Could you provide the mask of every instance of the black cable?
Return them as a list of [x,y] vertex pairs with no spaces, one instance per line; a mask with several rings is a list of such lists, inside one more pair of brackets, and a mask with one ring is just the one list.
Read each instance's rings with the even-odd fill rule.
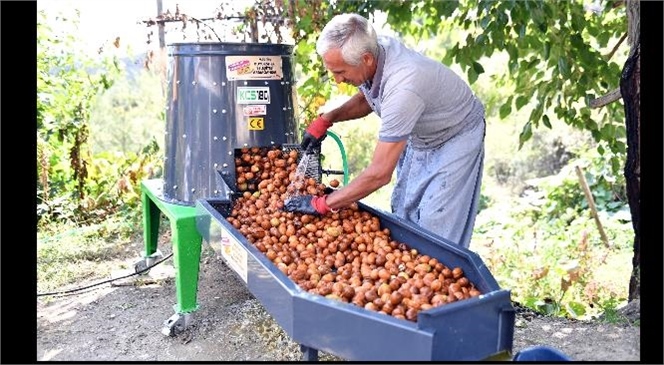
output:
[[81,287],[63,291],[50,292],[44,293],[38,293],[37,296],[48,296],[66,294],[75,292],[87,289],[93,287],[112,282],[114,281],[141,274],[147,271],[168,259],[174,255],[171,253],[166,256],[152,265],[141,270],[136,272],[119,277],[106,280],[93,284]]

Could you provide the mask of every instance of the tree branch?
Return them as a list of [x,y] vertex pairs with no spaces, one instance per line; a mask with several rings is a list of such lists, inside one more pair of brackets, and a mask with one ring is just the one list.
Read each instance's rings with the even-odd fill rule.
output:
[[589,100],[589,107],[594,108],[599,108],[609,104],[620,99],[621,99],[621,93],[619,88],[617,88],[610,92],[605,95],[595,99]]
[[606,57],[607,61],[610,60],[615,53],[619,47],[627,37],[627,33],[625,33],[619,40],[612,50]]
[[189,19],[191,19],[195,21],[199,24],[201,24],[205,26],[210,29],[210,30],[217,38],[220,43],[221,41],[221,39],[212,27],[202,20],[189,16]]

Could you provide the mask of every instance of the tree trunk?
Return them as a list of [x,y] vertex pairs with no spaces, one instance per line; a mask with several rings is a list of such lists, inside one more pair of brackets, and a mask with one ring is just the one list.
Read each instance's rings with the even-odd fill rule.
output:
[[627,142],[627,159],[624,171],[626,182],[626,188],[634,232],[634,255],[632,261],[633,267],[629,284],[629,293],[628,302],[640,297],[640,39],[640,9],[639,0],[628,0],[626,4],[629,28],[628,32],[631,45],[629,57],[625,63],[620,80],[620,88],[625,110]]

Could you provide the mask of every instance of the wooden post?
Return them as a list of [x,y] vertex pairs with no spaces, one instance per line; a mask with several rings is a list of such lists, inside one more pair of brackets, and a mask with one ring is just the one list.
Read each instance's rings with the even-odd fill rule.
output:
[[[158,29],[159,46],[162,51],[165,47],[165,27],[164,23],[159,23],[158,26],[159,31]],[[157,0],[157,14],[158,16],[162,14],[163,12],[163,1],[161,0]]]
[[593,197],[590,190],[588,186],[582,170],[580,166],[576,166],[576,172],[577,174],[590,208],[592,215],[596,222],[602,240],[607,248],[610,248],[610,246],[597,212]]
[[[167,55],[165,45],[165,23],[161,22],[162,23],[158,23],[158,30],[159,48],[157,56],[158,60],[157,61],[159,72],[161,77],[162,95],[166,95],[167,91]],[[157,0],[157,16],[163,15],[163,0]]]

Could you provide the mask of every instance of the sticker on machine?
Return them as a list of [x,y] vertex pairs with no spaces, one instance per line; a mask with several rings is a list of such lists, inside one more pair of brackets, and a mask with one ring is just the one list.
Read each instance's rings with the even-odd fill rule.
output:
[[229,266],[247,283],[247,252],[238,241],[222,229],[221,232],[221,254]]
[[281,56],[226,56],[226,73],[228,81],[237,80],[279,80],[283,78],[282,61]]
[[236,100],[237,104],[270,104],[270,91],[269,87],[237,87]]
[[248,124],[249,130],[264,130],[264,118],[260,117],[250,117],[249,120]]
[[265,105],[247,105],[242,108],[243,115],[248,117],[255,116],[259,116],[266,115],[267,113],[267,106]]

